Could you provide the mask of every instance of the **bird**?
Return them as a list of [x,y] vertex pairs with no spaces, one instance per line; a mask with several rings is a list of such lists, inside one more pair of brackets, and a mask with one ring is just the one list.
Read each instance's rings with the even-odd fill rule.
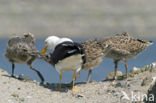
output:
[[104,46],[106,45],[104,44],[111,45],[111,49],[109,51],[105,56],[105,57],[114,59],[114,63],[115,67],[114,72],[114,78],[113,78],[114,80],[117,79],[116,75],[118,64],[119,61],[123,61],[125,65],[126,73],[126,79],[128,76],[128,64],[127,59],[132,59],[134,58],[149,46],[152,44],[152,41],[148,41],[134,38],[130,36],[127,32],[123,32],[122,34],[118,34],[112,37],[104,38],[99,41]]
[[[104,57],[109,50],[110,50],[111,46],[110,46],[106,44],[105,45],[99,44],[102,42],[100,42],[96,39],[92,40],[88,40],[84,42],[81,42],[80,44],[83,48],[84,49],[85,61],[82,65],[82,69],[80,70],[88,70],[88,75],[86,83],[89,83],[90,82],[91,72],[92,74],[92,69],[96,67],[103,61]],[[55,65],[51,59],[51,55],[47,53],[43,55],[42,54],[42,59],[49,63],[53,66]],[[75,79],[79,78],[80,74],[80,71],[79,71]],[[73,83],[72,81],[71,83]]]
[[[92,40],[88,40],[84,42],[81,42],[81,44],[84,49],[86,58],[86,62],[82,65],[82,70],[88,70],[88,75],[86,83],[89,83],[90,82],[90,78],[92,73],[92,70],[102,63],[103,60],[105,56],[109,51],[111,47],[111,46],[106,44],[104,45],[101,44],[98,39],[94,39]],[[78,78],[80,74],[81,73],[78,73]]]
[[15,67],[15,63],[23,64],[27,64],[30,68],[31,69],[37,73],[40,78],[42,84],[44,81],[44,79],[41,73],[32,66],[33,61],[37,58],[41,58],[40,57],[39,51],[36,50],[35,45],[35,38],[33,34],[29,33],[26,34],[23,34],[25,35],[21,37],[17,36],[13,37],[12,38],[8,40],[7,48],[6,49],[5,56],[8,60],[8,61],[12,63],[12,72],[11,76],[14,77],[15,77],[14,72]]
[[59,88],[57,89],[61,90],[61,86],[62,74],[64,71],[72,71],[73,73],[73,80],[72,91],[77,91],[79,90],[74,87],[75,81],[76,73],[80,71],[82,67],[82,64],[85,63],[85,55],[84,50],[80,44],[72,41],[70,38],[62,38],[55,36],[50,36],[45,39],[45,46],[41,52],[43,55],[47,50],[51,50],[53,52],[50,55],[50,64],[51,64],[55,67],[56,71],[59,73]]

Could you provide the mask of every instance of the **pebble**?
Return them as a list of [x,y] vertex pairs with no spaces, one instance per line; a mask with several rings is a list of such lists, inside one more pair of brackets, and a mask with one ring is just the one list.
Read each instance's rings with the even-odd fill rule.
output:
[[156,62],[155,62],[151,64],[151,67],[150,72],[155,72],[156,70]]
[[154,63],[153,62],[151,66],[153,67],[151,68],[155,68],[156,70],[156,62],[155,62]]
[[127,83],[127,81],[120,81],[114,86],[117,87],[126,88],[128,85],[130,88],[130,84]]
[[134,67],[133,67],[131,71],[133,73],[140,70],[140,68]]
[[78,99],[85,97],[83,95],[79,94],[75,97],[78,98],[80,98]]
[[25,74],[20,74],[18,77],[19,80],[24,80],[29,81],[33,81],[33,79],[29,77],[24,75]]
[[144,78],[142,82],[141,86],[145,86],[151,84],[152,82],[152,77],[150,76],[148,76]]
[[[114,75],[114,71],[112,72],[111,72],[106,76],[106,80],[110,80],[113,79]],[[123,75],[121,71],[117,71],[117,72],[116,76],[119,77],[117,76],[122,76]]]

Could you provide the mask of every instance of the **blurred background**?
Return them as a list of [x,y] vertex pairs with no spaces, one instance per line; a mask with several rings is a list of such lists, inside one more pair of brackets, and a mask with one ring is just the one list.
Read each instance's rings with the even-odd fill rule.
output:
[[37,38],[44,37],[48,35],[56,35],[73,37],[78,38],[86,38],[103,37],[112,35],[123,32],[128,32],[132,35],[143,38],[156,38],[156,5],[155,7],[156,1],[154,0],[97,0],[59,0],[0,0],[0,37],[7,37],[11,35],[19,35],[26,32],[30,32],[36,35]]
[[[67,36],[71,38],[75,41],[80,42],[90,39],[97,38],[102,38],[112,36],[116,34],[120,34],[123,32],[128,32],[131,36],[142,39],[153,40],[154,44],[141,53],[136,59],[132,59],[128,60],[129,64],[129,71],[135,66],[140,68],[155,61],[156,61],[156,42],[155,44],[156,36],[156,5],[155,7],[156,1],[154,0],[0,0],[0,58],[0,68],[4,69],[10,73],[11,73],[11,65],[5,57],[4,55],[8,39],[13,36],[18,35],[24,35],[22,34],[30,32],[34,34],[36,38],[36,46],[39,51],[44,47],[44,39],[49,35],[57,35],[61,37]],[[58,82],[59,76],[55,69],[47,63],[41,60],[36,60],[33,65],[37,69],[42,73],[46,81],[53,82]],[[97,67],[93,71],[92,75],[91,80],[99,81],[105,78],[108,73],[114,71],[113,59],[105,58],[103,62]],[[23,74],[32,78],[35,80],[39,81],[39,79],[35,72],[29,69],[29,67],[25,64],[16,64],[15,71],[16,75]],[[72,81],[72,72],[65,72],[63,75],[63,82],[68,82]],[[76,81],[85,81],[87,78],[87,71],[82,71],[80,78]],[[120,62],[118,69],[124,73],[125,73],[124,64]]]

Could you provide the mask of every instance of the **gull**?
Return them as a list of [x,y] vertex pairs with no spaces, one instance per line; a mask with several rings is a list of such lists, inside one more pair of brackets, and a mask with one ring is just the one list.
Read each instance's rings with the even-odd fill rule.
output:
[[73,73],[73,82],[72,91],[78,91],[78,89],[75,89],[74,83],[75,85],[76,72],[79,72],[82,68],[82,64],[85,63],[85,55],[84,50],[81,45],[77,43],[72,41],[71,39],[67,38],[60,38],[56,36],[49,36],[45,41],[45,46],[43,50],[41,52],[43,55],[47,50],[51,50],[53,52],[50,54],[49,63],[52,64],[55,68],[56,70],[59,74],[59,90],[61,90],[61,86],[62,74],[64,71],[72,71]]

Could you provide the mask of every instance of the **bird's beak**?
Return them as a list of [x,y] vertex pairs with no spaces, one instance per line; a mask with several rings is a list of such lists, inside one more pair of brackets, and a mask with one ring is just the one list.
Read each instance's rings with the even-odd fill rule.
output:
[[47,47],[43,48],[44,49],[40,52],[43,54],[47,51]]

